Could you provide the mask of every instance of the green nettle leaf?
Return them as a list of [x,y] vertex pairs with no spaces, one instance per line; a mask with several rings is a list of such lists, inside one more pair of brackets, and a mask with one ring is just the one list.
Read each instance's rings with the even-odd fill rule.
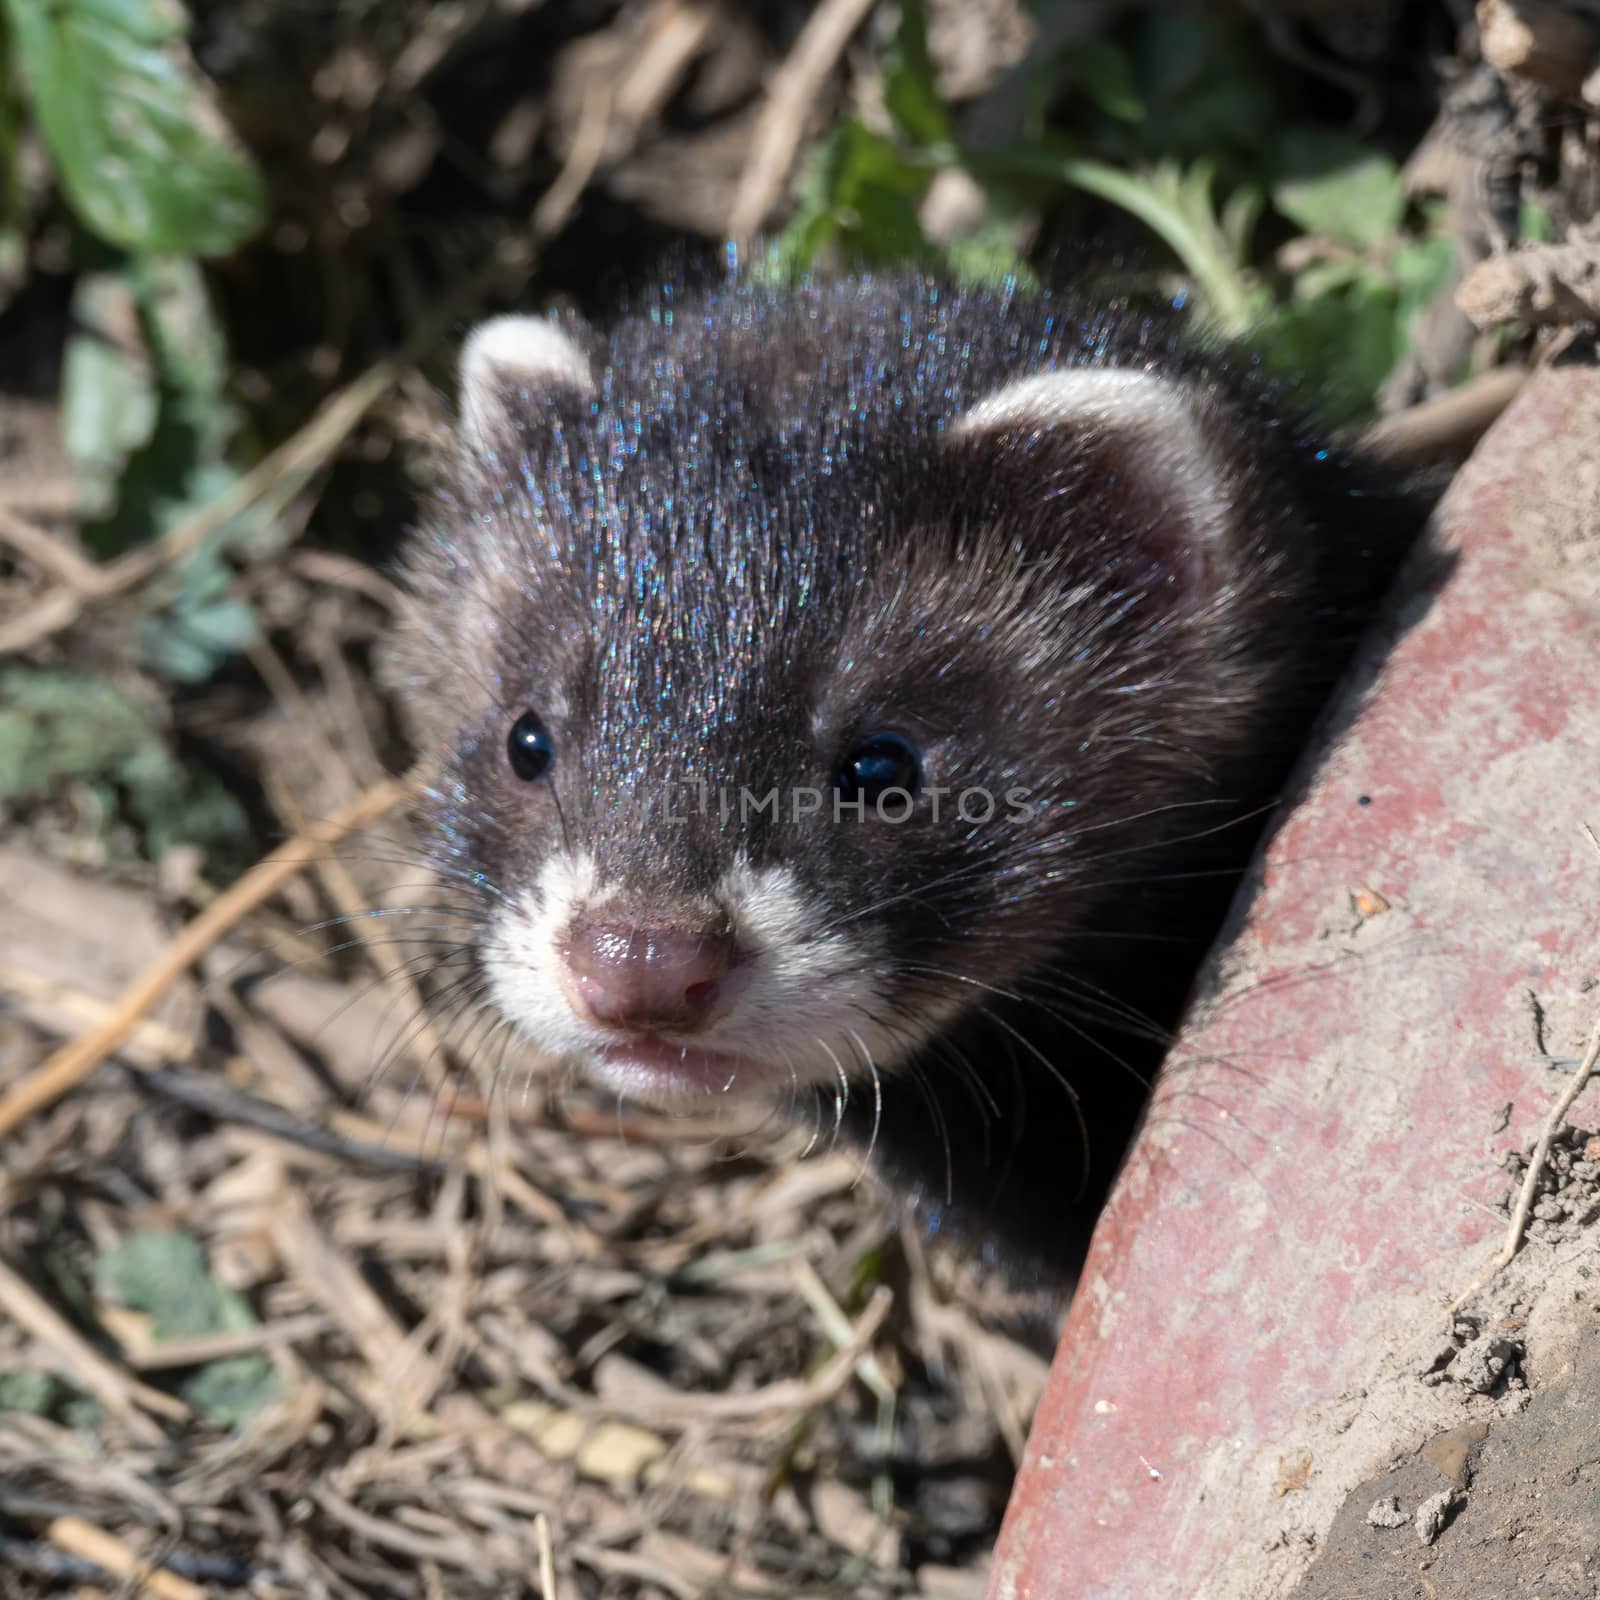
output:
[[102,238],[129,251],[177,255],[221,255],[233,250],[260,228],[265,216],[264,188],[256,168],[223,119],[208,85],[184,45],[188,17],[174,0],[2,0],[27,79],[38,123],[66,197],[83,224]]
[[1399,227],[1406,203],[1399,167],[1389,158],[1356,141],[1315,129],[1290,129],[1282,138],[1276,167],[1278,174],[1271,191],[1274,206],[1306,232],[1369,248],[1385,243]]

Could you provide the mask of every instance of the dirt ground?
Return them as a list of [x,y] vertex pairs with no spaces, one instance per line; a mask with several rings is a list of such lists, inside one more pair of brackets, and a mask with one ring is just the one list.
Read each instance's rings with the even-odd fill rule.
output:
[[[1326,1549],[1295,1593],[1295,1600],[1482,1600],[1515,1596],[1522,1600],[1593,1600],[1600,1590],[1600,1318],[1591,1298],[1585,1333],[1566,1364],[1543,1379],[1519,1414],[1442,1434],[1413,1457],[1374,1477],[1352,1494],[1327,1537]],[[1416,1509],[1446,1491],[1452,1496],[1444,1528],[1426,1545],[1417,1534]],[[1600,1268],[1591,1274],[1600,1291]]]

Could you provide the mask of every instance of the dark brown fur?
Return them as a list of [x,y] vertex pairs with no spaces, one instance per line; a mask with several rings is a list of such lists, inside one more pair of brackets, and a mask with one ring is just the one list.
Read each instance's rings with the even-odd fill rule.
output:
[[[781,290],[736,283],[702,297],[665,292],[602,335],[574,326],[600,385],[594,398],[559,387],[506,399],[507,426],[489,456],[464,450],[456,482],[411,548],[412,609],[396,641],[391,675],[426,749],[444,763],[429,821],[443,870],[501,900],[533,882],[549,850],[578,843],[640,905],[705,901],[733,856],[790,869],[834,926],[858,928],[884,1025],[920,1039],[930,1006],[959,1013],[882,1080],[881,1118],[871,1093],[854,1095],[847,1116],[936,1229],[950,1225],[1020,1261],[1058,1266],[1082,1232],[1086,1116],[1096,1186],[1111,1174],[1162,1040],[1309,723],[1422,520],[1420,503],[1382,473],[1332,446],[1230,354],[1188,342],[1175,316],[898,279]],[[691,818],[664,831],[644,803],[688,779],[760,790],[827,784],[841,749],[884,726],[915,737],[932,783],[1029,792],[1033,814],[980,827],[933,822],[924,799],[912,824],[894,827]],[[1070,366],[1139,368],[1186,395],[1226,505],[1222,537],[1196,540],[1143,432],[1095,425],[1008,426],[955,435],[951,426],[974,404],[1022,376]],[[505,730],[521,711],[558,705],[550,784],[531,791],[506,771]]]

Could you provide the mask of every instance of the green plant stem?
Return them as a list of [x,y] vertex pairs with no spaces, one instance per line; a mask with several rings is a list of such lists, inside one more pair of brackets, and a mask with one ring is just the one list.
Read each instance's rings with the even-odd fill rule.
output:
[[1219,329],[1232,338],[1248,330],[1253,319],[1247,291],[1235,267],[1215,242],[1196,229],[1177,207],[1163,199],[1148,179],[1103,163],[1079,157],[1065,157],[1050,163],[1061,180],[1118,206],[1141,220],[1173,250],[1205,295]]

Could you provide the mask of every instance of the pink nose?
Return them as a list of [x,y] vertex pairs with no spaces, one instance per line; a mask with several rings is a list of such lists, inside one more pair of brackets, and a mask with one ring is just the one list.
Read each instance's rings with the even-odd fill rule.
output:
[[720,981],[733,963],[732,939],[726,933],[681,927],[647,927],[578,921],[570,932],[564,956],[569,988],[591,1020],[607,1026],[631,1030],[693,1030],[708,1022]]

